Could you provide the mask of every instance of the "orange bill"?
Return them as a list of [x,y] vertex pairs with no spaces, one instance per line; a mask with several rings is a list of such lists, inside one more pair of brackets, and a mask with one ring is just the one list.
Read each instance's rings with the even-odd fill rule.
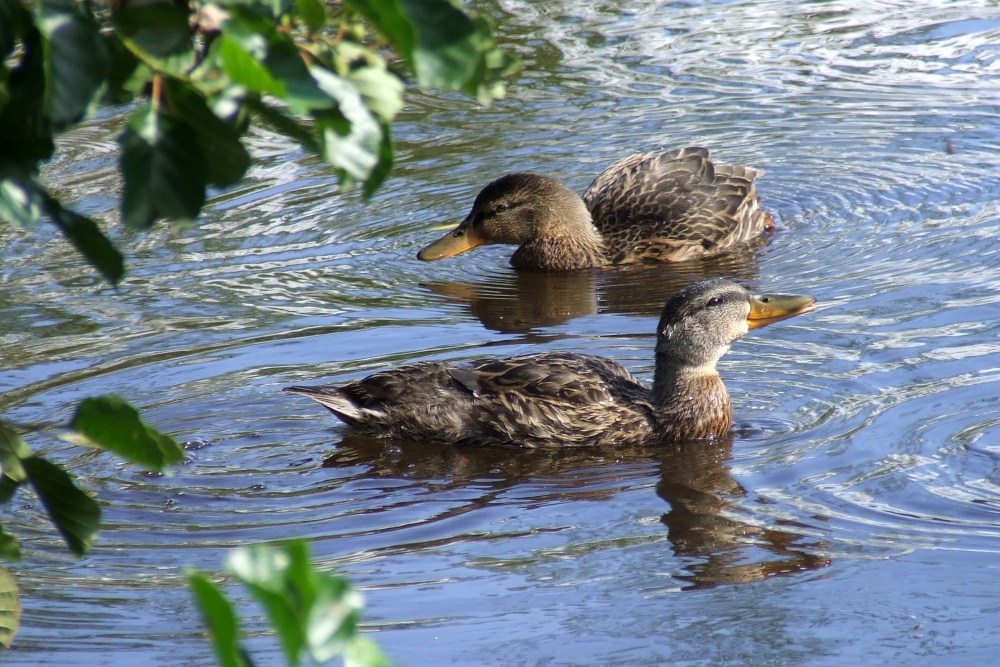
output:
[[464,222],[436,241],[422,249],[417,256],[420,260],[433,261],[453,256],[487,243],[477,232],[474,227],[466,222]]
[[782,295],[762,295],[752,296],[750,300],[751,308],[747,321],[750,329],[757,329],[782,320],[812,311],[816,309],[816,300],[812,297],[800,295]]

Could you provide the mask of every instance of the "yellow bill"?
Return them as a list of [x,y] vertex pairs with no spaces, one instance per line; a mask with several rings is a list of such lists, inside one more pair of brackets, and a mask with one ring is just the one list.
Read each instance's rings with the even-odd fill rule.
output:
[[816,309],[816,300],[812,297],[801,295],[779,295],[759,295],[750,297],[751,309],[747,319],[748,325],[751,330],[763,327],[773,323],[812,311]]

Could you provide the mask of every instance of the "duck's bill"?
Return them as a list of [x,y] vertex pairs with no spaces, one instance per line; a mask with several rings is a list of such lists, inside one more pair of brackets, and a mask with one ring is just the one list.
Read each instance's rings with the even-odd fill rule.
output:
[[485,239],[478,235],[472,227],[463,223],[436,241],[419,251],[417,258],[426,261],[433,261],[453,256],[486,243]]
[[750,329],[757,329],[816,309],[816,300],[812,297],[800,295],[760,295],[751,297],[751,310],[747,320]]

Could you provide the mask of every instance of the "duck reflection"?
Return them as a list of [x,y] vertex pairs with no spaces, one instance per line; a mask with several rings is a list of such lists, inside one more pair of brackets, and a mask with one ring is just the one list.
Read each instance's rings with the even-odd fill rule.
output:
[[772,235],[762,235],[755,243],[712,258],[666,264],[642,265],[610,271],[595,270],[555,273],[505,271],[473,283],[442,282],[421,284],[423,288],[454,301],[466,304],[471,312],[486,328],[504,333],[523,333],[537,328],[557,325],[573,319],[602,312],[656,316],[662,311],[664,299],[689,284],[705,277],[722,276],[744,283],[754,284],[758,277],[757,259]]
[[681,578],[698,587],[751,582],[769,577],[825,567],[830,561],[801,549],[818,549],[824,545],[817,543],[806,544],[804,538],[794,532],[794,526],[788,525],[781,531],[759,527],[740,521],[732,505],[733,499],[746,495],[745,489],[731,476],[727,463],[731,457],[733,434],[712,442],[680,443],[659,452],[660,477],[656,493],[672,507],[662,518],[677,557],[700,557]]
[[[830,561],[807,551],[822,548],[822,543],[810,543],[789,524],[781,530],[762,528],[740,520],[732,500],[747,494],[729,472],[728,464],[732,449],[732,436],[714,441],[672,445],[668,447],[581,451],[540,449],[464,448],[379,439],[352,434],[343,439],[335,452],[322,463],[325,468],[365,467],[364,477],[393,477],[432,481],[435,489],[460,487],[489,480],[494,490],[486,496],[493,500],[498,490],[548,477],[566,477],[586,469],[648,463],[658,469],[657,494],[671,507],[661,518],[676,556],[692,562],[677,578],[696,588],[756,581],[769,577],[825,567]],[[606,483],[588,492],[575,484],[565,491],[565,500],[603,500],[619,491]],[[558,487],[545,495],[548,500],[559,499]]]

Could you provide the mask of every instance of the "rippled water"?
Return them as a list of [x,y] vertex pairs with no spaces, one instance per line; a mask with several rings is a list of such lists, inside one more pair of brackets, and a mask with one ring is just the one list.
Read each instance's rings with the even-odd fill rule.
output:
[[[939,664],[943,659],[991,662],[1000,643],[1000,284],[996,238],[1000,229],[1000,12],[992,2],[889,3],[862,10],[847,2],[586,3],[503,0],[494,8],[505,39],[527,63],[508,100],[484,110],[460,98],[415,95],[396,131],[400,166],[373,201],[338,195],[330,169],[265,131],[252,136],[256,165],[243,186],[214,197],[201,225],[130,236],[112,228],[130,257],[130,277],[118,293],[101,285],[48,227],[30,235],[0,226],[0,404],[4,418],[25,428],[30,445],[65,463],[101,501],[107,525],[91,557],[73,561],[27,496],[0,516],[27,548],[27,562],[14,568],[24,591],[25,624],[7,664],[193,665],[213,663],[182,579],[186,564],[215,572],[232,545],[308,536],[322,566],[345,572],[368,593],[367,627],[399,664]],[[726,443],[665,451],[562,453],[456,449],[358,438],[306,399],[281,395],[280,387],[312,380],[338,382],[405,361],[573,349],[613,357],[647,380],[652,371],[652,332],[660,306],[678,285],[714,272],[734,276],[756,289],[813,294],[821,310],[747,336],[719,365],[733,396],[737,429]],[[549,277],[517,276],[505,264],[511,250],[495,246],[431,265],[412,258],[435,225],[460,219],[487,178],[517,168],[556,174],[580,192],[603,166],[631,151],[708,144],[720,160],[764,168],[760,194],[783,228],[765,249],[701,265]],[[54,438],[80,398],[110,391],[123,393],[158,427],[186,442],[188,460],[168,477],[148,476],[105,455],[70,448]],[[45,177],[60,194],[100,219],[114,219],[116,113],[67,136]],[[250,644],[268,662],[279,662],[278,647],[256,634]]]

